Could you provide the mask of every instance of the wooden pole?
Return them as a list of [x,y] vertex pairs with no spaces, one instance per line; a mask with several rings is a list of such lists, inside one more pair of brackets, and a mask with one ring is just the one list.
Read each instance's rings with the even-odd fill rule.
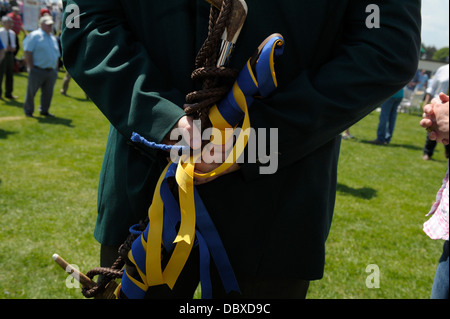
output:
[[84,274],[82,273],[76,269],[57,254],[54,254],[53,257],[54,261],[63,269],[70,275],[77,280],[85,287],[89,289],[93,288],[93,287],[97,286],[97,284]]

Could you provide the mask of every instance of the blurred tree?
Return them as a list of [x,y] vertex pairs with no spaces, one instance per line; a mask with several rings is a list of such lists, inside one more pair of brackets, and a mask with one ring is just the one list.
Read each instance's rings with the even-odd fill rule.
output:
[[444,61],[447,59],[448,62],[449,50],[449,49],[447,46],[436,51],[433,55],[433,60],[440,61]]
[[426,51],[425,54],[421,53],[423,59],[428,60],[432,60],[433,58],[434,53],[437,51],[436,47],[432,46],[427,46],[424,44],[422,44],[422,48]]

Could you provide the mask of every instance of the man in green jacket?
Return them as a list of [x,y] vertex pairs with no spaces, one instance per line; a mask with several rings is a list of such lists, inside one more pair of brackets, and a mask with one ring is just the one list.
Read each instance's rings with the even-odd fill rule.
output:
[[[196,187],[217,229],[237,277],[243,297],[256,298],[264,297],[300,298],[305,296],[309,281],[322,278],[325,259],[325,244],[330,228],[334,208],[340,139],[340,133],[370,113],[374,108],[400,89],[414,76],[417,68],[420,45],[420,1],[384,0],[357,1],[343,0],[292,1],[246,0],[249,12],[231,60],[231,68],[240,69],[267,35],[277,32],[283,34],[286,44],[284,54],[277,62],[278,90],[268,98],[256,100],[249,112],[252,128],[278,128],[278,169],[275,174],[263,175],[259,173],[260,163],[242,163],[240,168]],[[129,226],[145,218],[158,177],[167,163],[165,154],[153,150],[139,149],[129,141],[133,131],[137,132],[150,141],[161,143],[174,127],[192,128],[192,117],[186,117],[183,108],[186,95],[196,87],[190,77],[197,53],[207,35],[210,5],[203,0],[158,1],[154,0],[66,0],[65,26],[62,35],[63,58],[69,72],[111,123],[111,127],[100,178],[98,197],[98,217],[94,235],[101,244],[103,253],[116,249],[126,239]],[[191,297],[197,282],[182,278],[197,278],[195,267],[187,265],[172,293],[184,297]],[[213,275],[213,297],[226,297]],[[71,14],[78,9],[81,15]],[[103,266],[108,266],[108,261],[103,260]]]

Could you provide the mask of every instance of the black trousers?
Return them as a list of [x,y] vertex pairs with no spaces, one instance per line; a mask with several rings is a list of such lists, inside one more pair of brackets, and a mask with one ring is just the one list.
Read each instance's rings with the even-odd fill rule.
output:
[[[214,299],[305,299],[309,285],[309,281],[289,278],[276,277],[266,277],[236,274],[241,292],[241,294],[233,292],[226,294],[218,273],[212,263],[210,273],[211,271],[212,294]],[[200,281],[199,274],[199,254],[198,249],[193,249],[190,256],[175,285],[172,290],[166,285],[156,286],[150,287],[145,298],[154,299],[192,299]],[[118,247],[101,245],[101,267],[110,267],[116,259],[118,255]]]
[[3,60],[0,64],[0,97],[2,94],[3,78],[5,78],[5,96],[9,98],[12,94],[13,90],[13,80],[14,56],[12,52],[6,52]]
[[[427,136],[426,141],[423,150],[423,154],[425,154],[429,156],[430,158],[433,156],[435,148],[436,148],[437,144],[437,142],[429,139],[427,134]],[[445,145],[445,149],[446,157],[447,159],[449,156],[449,145]]]

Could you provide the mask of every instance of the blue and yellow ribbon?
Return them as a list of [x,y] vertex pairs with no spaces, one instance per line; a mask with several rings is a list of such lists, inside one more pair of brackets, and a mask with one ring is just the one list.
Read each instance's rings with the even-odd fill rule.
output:
[[[194,179],[203,179],[221,174],[233,165],[244,151],[249,137],[244,133],[250,127],[249,108],[257,96],[264,98],[271,94],[277,87],[277,82],[274,65],[274,58],[282,54],[284,47],[284,40],[281,35],[276,34],[267,38],[259,48],[257,54],[250,59],[239,75],[228,95],[219,104],[212,107],[209,114],[212,126],[223,134],[228,133],[237,127],[238,123],[242,122],[242,130],[226,160],[216,170],[203,174],[195,173],[195,163],[199,155],[191,156],[182,155],[177,164],[170,162],[159,178],[148,213],[149,222],[145,231],[135,240],[128,255],[129,259],[135,266],[138,276],[129,274],[125,269],[119,289],[128,298],[144,298],[149,287],[165,284],[173,288],[194,246],[198,246],[200,254],[200,278],[202,290],[202,298],[212,298],[209,274],[210,260],[213,259],[227,293],[234,291],[240,292],[234,273],[219,235],[201,199],[194,186]],[[175,178],[178,188],[178,202],[170,190],[167,182],[169,178]],[[145,144],[150,147],[159,148],[158,144],[149,142],[134,132],[132,141]],[[162,251],[170,257],[165,267],[162,267]],[[219,141],[215,140],[212,142],[219,144],[225,143],[227,137]],[[165,151],[169,146],[162,145]]]

